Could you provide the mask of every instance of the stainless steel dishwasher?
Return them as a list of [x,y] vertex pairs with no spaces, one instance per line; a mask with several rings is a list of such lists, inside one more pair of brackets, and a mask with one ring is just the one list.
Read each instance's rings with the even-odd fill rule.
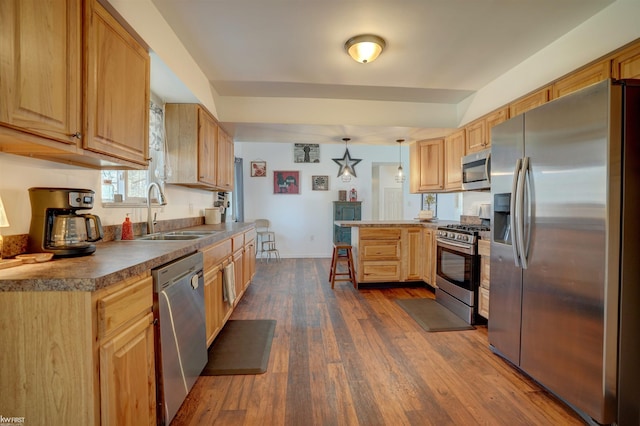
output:
[[153,270],[152,274],[154,281],[154,315],[157,320],[156,335],[157,348],[156,353],[156,365],[158,389],[157,396],[159,424],[168,425],[175,415],[206,364],[208,360],[206,341],[204,299],[203,254],[198,252]]

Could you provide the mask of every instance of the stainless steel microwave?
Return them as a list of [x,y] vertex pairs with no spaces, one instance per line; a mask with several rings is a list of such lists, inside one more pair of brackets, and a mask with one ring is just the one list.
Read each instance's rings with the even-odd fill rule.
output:
[[490,189],[491,169],[491,149],[487,149],[482,151],[476,152],[466,156],[462,157],[462,186],[463,190],[486,190]]

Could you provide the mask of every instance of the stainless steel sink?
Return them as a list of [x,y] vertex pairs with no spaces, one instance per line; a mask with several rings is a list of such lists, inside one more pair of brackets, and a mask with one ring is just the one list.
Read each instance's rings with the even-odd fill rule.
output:
[[199,234],[172,234],[165,233],[161,234],[153,234],[142,236],[136,239],[137,240],[153,241],[182,240],[192,240],[204,237],[207,235]]
[[163,233],[163,235],[178,236],[196,235],[203,236],[210,235],[215,233],[219,231],[197,230],[187,230],[185,231],[172,231]]

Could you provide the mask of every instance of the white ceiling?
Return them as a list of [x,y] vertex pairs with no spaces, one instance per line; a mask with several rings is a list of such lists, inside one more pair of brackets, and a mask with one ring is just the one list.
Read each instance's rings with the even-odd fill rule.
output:
[[[466,98],[611,4],[614,0],[151,0],[205,74],[217,93],[216,104],[218,117],[226,129],[232,132],[236,141],[260,141],[317,143],[337,142],[347,135],[356,143],[388,144],[399,138],[410,140],[441,136],[455,127]],[[348,57],[343,48],[346,39],[361,33],[374,33],[386,39],[387,47],[375,62],[361,65]],[[400,116],[394,124],[393,113],[405,111],[413,105],[418,110],[425,106],[434,111],[443,110],[442,116],[425,117],[423,126],[407,126]],[[152,90],[168,101],[193,101],[178,80],[171,84],[152,82]],[[369,123],[363,111],[372,106],[387,111],[388,119],[382,120],[373,113]],[[296,105],[305,105],[288,118],[276,113]],[[343,108],[336,115],[324,109]]]

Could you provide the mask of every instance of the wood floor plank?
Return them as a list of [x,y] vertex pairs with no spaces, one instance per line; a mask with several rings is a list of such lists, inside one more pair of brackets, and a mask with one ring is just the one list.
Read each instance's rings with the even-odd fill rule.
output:
[[433,291],[428,288],[354,289],[350,282],[337,283],[333,291],[328,282],[330,259],[284,259],[280,262],[258,263],[256,276],[230,319],[273,319],[277,320],[267,373],[253,376],[215,376],[199,378],[173,422],[173,426],[188,425],[377,425],[581,425],[585,423],[573,411],[490,350],[486,326],[467,331],[429,333],[423,330],[394,300],[398,298],[434,298]]

